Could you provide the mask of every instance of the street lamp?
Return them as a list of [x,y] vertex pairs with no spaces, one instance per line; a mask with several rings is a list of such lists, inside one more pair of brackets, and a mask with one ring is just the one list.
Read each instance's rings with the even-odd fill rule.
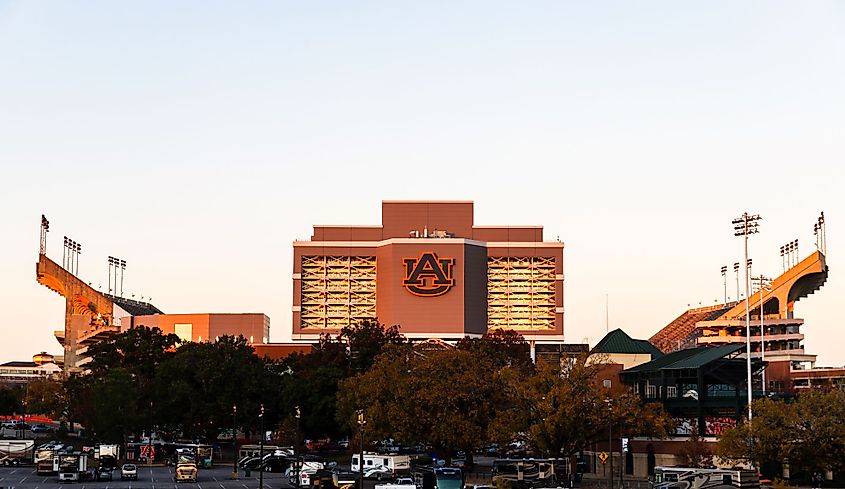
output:
[[259,443],[260,451],[258,470],[259,468],[259,489],[264,489],[263,479],[264,465],[263,467],[264,445],[264,413],[265,411],[263,403],[260,405],[259,424],[259,432],[260,438]]
[[296,423],[295,428],[294,455],[294,464],[296,475],[296,481],[295,486],[298,487],[300,486],[300,472],[302,464],[300,461],[299,451],[300,431],[300,424],[301,412],[299,406],[295,406],[295,419]]
[[608,478],[609,484],[609,489],[613,489],[613,460],[612,439],[613,441],[612,432],[612,398],[607,398],[603,401],[607,404],[608,410],[608,437],[609,467],[609,474]]
[[238,458],[237,435],[237,406],[233,404],[233,428],[232,432],[233,444],[233,462],[232,479],[237,481],[238,477]]
[[359,464],[359,485],[358,489],[364,489],[364,445],[365,429],[366,421],[364,417],[364,413],[363,409],[357,410],[357,423],[359,427],[360,431],[360,437]]
[[758,215],[750,215],[745,211],[742,216],[733,220],[735,235],[744,237],[745,277],[746,335],[747,379],[748,413],[749,423],[752,418],[752,409],[751,404],[753,396],[752,389],[751,354],[750,327],[749,287],[748,260],[748,237],[752,234],[758,233],[758,222],[762,218]]

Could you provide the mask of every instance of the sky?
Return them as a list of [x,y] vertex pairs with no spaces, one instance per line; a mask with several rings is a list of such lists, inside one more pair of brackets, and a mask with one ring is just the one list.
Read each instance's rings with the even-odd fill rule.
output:
[[805,350],[819,355],[819,365],[845,366],[841,312],[845,280],[838,267],[845,219],[845,3],[829,1],[597,2],[494,1],[36,2],[0,1],[0,361],[26,360],[39,351],[61,352],[52,332],[63,327],[64,299],[34,281],[41,213],[51,221],[47,254],[60,263],[63,235],[83,244],[78,274],[94,286],[107,288],[109,255],[126,259],[124,294],[150,299],[165,312],[264,312],[271,317],[271,341],[285,341],[290,335],[292,292],[292,241],[310,237],[313,224],[379,224],[382,199],[473,199],[477,225],[543,225],[546,239],[564,241],[566,341],[596,343],[610,329],[620,327],[636,338],[648,338],[691,306],[712,304],[724,297],[720,267],[742,260],[742,241],[733,236],[731,220],[746,211],[764,217],[749,245],[755,273],[777,276],[782,268],[779,246],[797,238],[802,257],[814,248],[812,229],[820,210],[827,216],[829,280],[821,290],[796,304],[796,316],[804,318]]

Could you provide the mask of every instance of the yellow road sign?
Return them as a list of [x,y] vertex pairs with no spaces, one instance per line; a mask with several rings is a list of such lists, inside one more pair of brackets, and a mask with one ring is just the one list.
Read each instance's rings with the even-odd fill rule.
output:
[[602,451],[598,456],[599,459],[602,464],[604,464],[606,463],[609,456],[606,452]]

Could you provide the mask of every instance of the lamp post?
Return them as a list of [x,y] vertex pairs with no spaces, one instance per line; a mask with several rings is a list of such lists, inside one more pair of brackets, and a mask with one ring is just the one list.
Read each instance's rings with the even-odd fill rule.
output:
[[295,486],[298,487],[300,486],[300,472],[302,465],[300,461],[299,451],[300,433],[300,422],[301,414],[300,407],[296,405],[295,410],[295,419],[296,423],[295,428],[294,453],[294,466],[296,470],[296,479]]
[[752,234],[758,233],[758,222],[762,218],[758,215],[750,215],[745,211],[742,216],[733,220],[734,230],[734,235],[744,237],[745,275],[746,337],[747,379],[748,413],[749,423],[752,419],[752,409],[751,405],[753,397],[752,388],[751,352],[750,329],[749,285],[748,265],[748,237]]
[[357,411],[357,424],[359,425],[360,433],[359,467],[360,472],[359,475],[359,485],[358,489],[364,489],[364,443],[365,429],[366,421],[364,417],[364,413],[363,409]]
[[608,398],[604,400],[608,407],[608,436],[609,470],[609,474],[608,478],[609,484],[609,489],[613,489],[613,451],[612,442],[613,438],[612,433],[612,399]]
[[263,467],[264,444],[264,439],[265,435],[264,430],[264,414],[265,410],[263,404],[260,405],[259,424],[259,433],[260,437],[259,444],[259,453],[260,451],[258,470],[259,468],[259,489],[264,489],[263,479],[264,465]]
[[238,457],[237,434],[237,406],[233,404],[233,428],[232,432],[233,444],[233,460],[232,479],[237,481],[238,477]]

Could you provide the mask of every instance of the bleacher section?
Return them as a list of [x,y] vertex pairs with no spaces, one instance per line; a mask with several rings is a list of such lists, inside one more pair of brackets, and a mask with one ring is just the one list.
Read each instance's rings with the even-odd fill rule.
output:
[[700,321],[714,320],[722,315],[736,305],[736,303],[730,303],[691,309],[686,311],[665,327],[659,331],[649,339],[650,343],[666,353],[696,346],[695,343],[696,324]]

